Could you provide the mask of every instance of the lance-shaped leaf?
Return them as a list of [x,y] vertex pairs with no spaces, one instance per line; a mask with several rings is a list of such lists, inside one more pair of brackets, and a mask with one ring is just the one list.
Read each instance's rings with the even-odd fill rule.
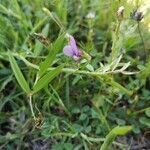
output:
[[48,68],[49,67],[50,67],[55,59],[57,54],[60,50],[62,47],[64,39],[64,37],[62,34],[61,36],[57,38],[57,39],[52,46],[51,45],[50,51],[48,55],[44,61],[40,64],[40,68],[39,75],[40,77],[43,76]]
[[47,73],[41,78],[37,81],[37,82],[33,87],[33,93],[35,93],[42,89],[43,88],[48,85],[49,82],[53,80],[57,75],[58,77],[58,75],[61,71],[63,67],[64,66],[58,66],[58,67],[53,70],[52,70]]
[[11,66],[11,67],[16,78],[19,84],[24,91],[28,94],[29,94],[31,90],[30,90],[29,86],[24,77],[18,65],[17,64],[16,60],[15,59],[11,54],[12,53],[8,52],[9,59]]
[[114,128],[113,128],[106,137],[104,142],[101,147],[100,150],[108,150],[110,145],[111,145],[111,143],[115,140],[116,136],[119,136],[124,135],[133,129],[132,128],[131,126],[121,126],[123,127],[118,126]]

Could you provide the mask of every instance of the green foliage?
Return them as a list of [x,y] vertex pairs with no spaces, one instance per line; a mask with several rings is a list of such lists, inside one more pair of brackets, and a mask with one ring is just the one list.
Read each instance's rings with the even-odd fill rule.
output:
[[53,80],[57,75],[58,77],[58,75],[61,71],[63,67],[62,66],[58,66],[58,67],[53,70],[52,70],[47,73],[37,81],[35,85],[33,87],[33,93],[35,93],[42,89],[43,88],[47,85],[48,85],[49,82]]
[[106,138],[100,149],[101,150],[105,150],[109,149],[110,144],[113,142],[116,137],[116,136],[120,135],[124,135],[132,129],[132,127],[130,126],[125,126],[121,127],[117,126],[118,127],[113,128],[106,137]]
[[[110,149],[132,149],[137,141],[141,141],[140,146],[143,145],[142,141],[148,137],[150,122],[150,77],[149,39],[148,24],[148,11],[146,12],[142,21],[132,20],[137,16],[129,17],[137,7],[141,7],[142,1],[138,1],[129,3],[123,0],[108,1],[106,0],[47,0],[21,0],[0,0],[0,148],[5,149],[37,149],[70,150],[78,150],[83,149],[87,150]],[[76,61],[71,57],[64,55],[63,50],[64,46],[68,45],[68,34],[72,35],[75,39],[78,47],[82,53],[81,59]],[[117,11],[120,6],[124,6],[124,11],[122,15],[118,15]],[[147,146],[145,140],[143,144]]]
[[12,69],[17,80],[23,90],[28,94],[30,93],[30,89],[29,86],[22,73],[16,62],[16,61],[13,56],[12,56],[10,52],[8,52],[9,59]]
[[60,50],[62,48],[63,40],[64,42],[64,38],[62,35],[59,37],[58,38],[52,46],[51,45],[50,51],[48,55],[44,61],[45,62],[42,62],[39,69],[40,69],[39,73],[39,77],[40,77],[45,73],[49,66],[51,66],[56,57],[56,55]]

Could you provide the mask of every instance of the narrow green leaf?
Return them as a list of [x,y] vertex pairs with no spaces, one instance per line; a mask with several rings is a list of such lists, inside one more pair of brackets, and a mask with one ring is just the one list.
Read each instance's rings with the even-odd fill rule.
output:
[[115,140],[116,136],[120,135],[124,135],[128,132],[132,130],[132,127],[130,126],[124,126],[122,127],[118,126],[114,128],[113,128],[106,137],[104,142],[101,147],[100,150],[108,150],[110,145],[111,145],[114,140]]
[[29,94],[31,90],[30,90],[29,86],[24,77],[19,67],[16,62],[15,58],[12,56],[10,52],[8,52],[9,59],[11,66],[11,67],[18,82],[22,89],[28,94]]
[[107,84],[109,84],[121,91],[129,95],[130,97],[133,93],[133,91],[131,91],[126,88],[120,84],[116,82],[113,80],[112,80]]
[[[38,40],[36,40],[36,42],[34,50],[34,55],[36,56],[40,55],[41,52],[43,48],[43,44]],[[46,24],[42,30],[42,33],[46,38],[49,32],[49,26],[51,25],[47,24]]]
[[150,119],[146,117],[140,117],[139,122],[140,120],[140,123],[148,127],[150,127]]
[[1,4],[0,5],[0,12],[6,14],[6,15],[10,15],[18,19],[22,19],[21,18],[18,14],[14,13],[11,9],[7,9],[6,7]]
[[119,90],[120,91],[121,91],[129,95],[130,97],[133,93],[133,91],[131,91],[126,88],[120,84],[118,82],[114,81],[114,79],[108,75],[103,76],[102,78],[98,77],[99,79],[106,83]]
[[37,81],[37,82],[33,87],[33,93],[35,93],[42,89],[43,88],[47,85],[48,85],[48,83],[54,79],[61,71],[63,67],[64,66],[59,66],[55,69],[50,71]]
[[146,113],[147,117],[150,117],[150,108],[149,108],[145,110],[145,115]]
[[116,127],[112,130],[113,134],[118,135],[124,135],[130,131],[131,129],[132,131],[132,126],[124,126],[120,127],[118,126]]
[[48,55],[44,61],[44,63],[43,61],[40,65],[40,69],[39,74],[40,77],[45,74],[45,73],[48,68],[49,67],[50,67],[55,59],[57,54],[60,50],[62,48],[63,40],[64,42],[64,37],[62,34],[60,37],[59,36],[53,45],[52,44],[50,51]]

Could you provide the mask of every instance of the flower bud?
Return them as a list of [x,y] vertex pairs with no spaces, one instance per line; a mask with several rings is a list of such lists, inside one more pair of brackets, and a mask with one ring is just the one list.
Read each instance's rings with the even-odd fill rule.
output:
[[122,7],[119,7],[117,13],[118,17],[123,17],[124,11],[124,6],[120,6]]
[[144,16],[142,12],[136,10],[134,11],[130,14],[130,15],[133,20],[140,21],[142,20]]
[[87,19],[91,19],[95,18],[95,13],[93,12],[89,12],[86,17]]

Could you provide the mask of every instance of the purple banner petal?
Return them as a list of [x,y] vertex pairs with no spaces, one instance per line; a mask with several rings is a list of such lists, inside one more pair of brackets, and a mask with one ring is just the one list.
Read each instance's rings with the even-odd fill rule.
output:
[[68,56],[71,56],[71,58],[74,54],[72,47],[70,45],[66,45],[63,49],[63,53]]

